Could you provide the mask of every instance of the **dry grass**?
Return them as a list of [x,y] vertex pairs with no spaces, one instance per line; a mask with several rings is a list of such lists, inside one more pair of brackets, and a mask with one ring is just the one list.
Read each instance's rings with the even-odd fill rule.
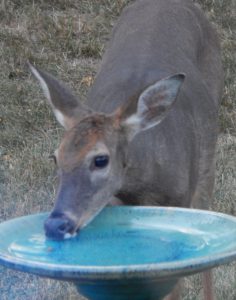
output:
[[[0,142],[0,221],[17,216],[51,209],[55,192],[56,181],[53,163],[49,163],[48,157],[54,150],[59,141],[62,131],[53,118],[36,83],[32,78],[25,66],[27,60],[34,62],[42,68],[50,71],[66,82],[75,90],[82,100],[85,100],[90,81],[94,76],[104,49],[104,45],[116,18],[127,3],[132,1],[124,0],[52,0],[19,0],[7,1],[1,0],[0,5]],[[219,138],[215,198],[212,209],[236,215],[236,88],[236,2],[232,0],[198,0],[201,5],[215,24],[219,32],[223,50],[223,59],[225,75],[225,85],[223,99],[220,111],[221,134]],[[70,284],[58,282],[27,275],[9,270],[0,267],[0,300],[76,299],[76,292]],[[218,268],[215,272],[216,292],[218,300],[236,300],[236,267],[234,263],[230,266]],[[183,293],[183,299],[187,300],[202,299],[202,292],[198,276],[187,280],[187,287]]]

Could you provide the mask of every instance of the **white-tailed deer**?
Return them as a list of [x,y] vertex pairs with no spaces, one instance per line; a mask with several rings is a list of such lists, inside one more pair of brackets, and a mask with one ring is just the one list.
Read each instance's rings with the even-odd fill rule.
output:
[[[201,11],[189,0],[139,0],[125,9],[113,31],[111,39],[87,101],[86,105],[80,103],[72,93],[52,76],[30,65],[31,70],[40,83],[58,121],[65,127],[66,131],[58,150],[55,155],[59,170],[60,182],[54,208],[45,225],[45,230],[48,237],[61,239],[73,236],[78,230],[105,206],[118,200],[121,204],[138,205],[154,205],[208,208],[213,191],[218,111],[222,85],[222,74],[219,43],[215,32]],[[206,289],[206,299],[212,299],[209,285]]]

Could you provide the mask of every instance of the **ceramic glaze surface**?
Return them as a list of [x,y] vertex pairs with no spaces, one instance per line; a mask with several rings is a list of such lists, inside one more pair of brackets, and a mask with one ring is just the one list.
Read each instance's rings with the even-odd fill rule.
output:
[[[170,224],[166,224],[165,229],[160,226],[142,226],[142,224],[129,222],[123,223],[115,223],[112,227],[108,226],[99,226],[96,222],[81,231],[77,237],[72,239],[58,242],[46,239],[43,232],[37,232],[37,228],[41,228],[44,218],[43,214],[34,225],[35,233],[32,234],[32,225],[30,224],[24,231],[25,235],[22,236],[20,227],[16,228],[14,241],[7,244],[4,251],[13,257],[34,262],[41,262],[49,264],[82,265],[80,266],[117,266],[122,265],[127,266],[131,265],[181,261],[189,258],[198,257],[209,254],[214,246],[215,252],[220,251],[219,245],[216,240],[208,236],[202,235],[201,231],[197,231],[192,228],[176,228]],[[209,247],[209,243],[211,239],[214,244]],[[31,221],[29,217],[27,221]]]
[[0,263],[8,267],[23,271],[30,272],[40,275],[62,279],[89,279],[140,278],[153,277],[166,278],[184,276],[231,260],[236,257],[236,218],[217,213],[195,210],[175,208],[129,207],[107,207],[88,226],[81,230],[76,237],[69,240],[55,241],[46,239],[43,230],[43,223],[48,213],[27,216],[11,220],[0,224]]

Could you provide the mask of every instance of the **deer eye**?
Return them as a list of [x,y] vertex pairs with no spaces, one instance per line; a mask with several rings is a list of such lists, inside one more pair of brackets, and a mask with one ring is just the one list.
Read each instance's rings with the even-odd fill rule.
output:
[[94,166],[97,168],[102,169],[100,168],[104,168],[108,165],[109,161],[109,156],[107,155],[99,155],[101,156],[96,156],[94,159]]

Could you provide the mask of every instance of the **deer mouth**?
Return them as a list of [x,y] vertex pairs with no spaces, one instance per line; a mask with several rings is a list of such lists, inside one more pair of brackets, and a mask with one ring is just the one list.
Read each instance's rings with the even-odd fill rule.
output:
[[44,228],[46,237],[50,239],[59,240],[68,239],[76,236],[77,232],[76,227],[76,225],[73,220],[70,219],[64,215],[58,216],[53,216],[53,214],[51,214],[46,220],[44,224]]

